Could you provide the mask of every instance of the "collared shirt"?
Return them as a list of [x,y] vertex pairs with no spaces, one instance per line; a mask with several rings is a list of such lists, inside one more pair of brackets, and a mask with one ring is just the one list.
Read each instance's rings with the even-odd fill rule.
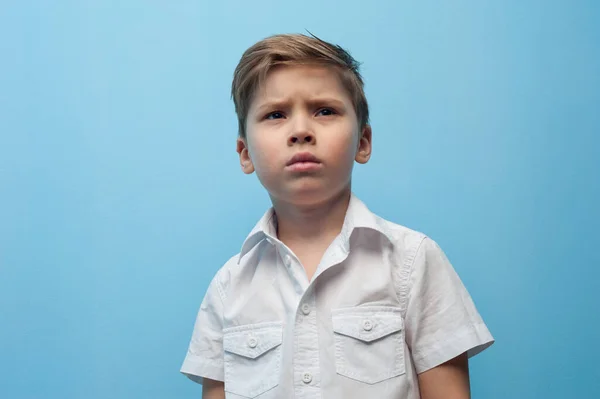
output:
[[420,399],[417,375],[465,352],[471,357],[491,345],[493,339],[463,284],[439,246],[425,235],[385,220],[372,213],[353,193],[341,231],[327,249],[310,282],[297,256],[276,236],[276,215],[271,207],[246,239],[239,254],[231,258],[219,271],[211,282],[200,308],[189,347],[181,372],[199,383],[204,378],[223,381],[227,399],[251,398],[398,399]]

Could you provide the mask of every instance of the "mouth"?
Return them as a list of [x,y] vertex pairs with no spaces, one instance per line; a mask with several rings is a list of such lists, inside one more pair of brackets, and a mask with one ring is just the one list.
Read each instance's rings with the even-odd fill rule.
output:
[[311,153],[308,152],[296,153],[286,164],[286,169],[293,171],[300,172],[314,171],[320,169],[322,165],[321,161],[317,157]]

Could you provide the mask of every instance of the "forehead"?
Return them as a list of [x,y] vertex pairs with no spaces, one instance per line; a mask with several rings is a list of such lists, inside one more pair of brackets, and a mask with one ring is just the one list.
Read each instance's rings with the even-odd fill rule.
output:
[[342,83],[340,76],[340,71],[333,67],[316,65],[294,65],[292,66],[279,66],[273,69],[268,73],[264,82],[259,86],[254,94],[252,104],[253,106],[264,101],[281,101],[295,98],[334,97],[340,101],[351,102],[350,96]]

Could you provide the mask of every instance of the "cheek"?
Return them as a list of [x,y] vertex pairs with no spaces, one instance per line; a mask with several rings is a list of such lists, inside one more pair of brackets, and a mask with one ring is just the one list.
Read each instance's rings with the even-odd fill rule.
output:
[[249,149],[250,157],[256,170],[257,174],[265,176],[270,174],[278,161],[278,155],[279,151],[277,151],[273,144],[265,140],[252,140],[249,145]]
[[327,146],[332,155],[335,154],[335,158],[340,162],[348,163],[349,162],[353,162],[355,157],[358,146],[358,134],[350,129],[350,133],[341,134],[336,137],[331,137]]

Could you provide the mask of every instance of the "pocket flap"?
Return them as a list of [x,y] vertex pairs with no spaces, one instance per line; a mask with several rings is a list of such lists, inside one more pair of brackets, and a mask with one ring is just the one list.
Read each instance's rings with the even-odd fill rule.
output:
[[351,308],[337,309],[332,310],[332,318],[333,330],[335,333],[351,337],[366,342],[371,342],[384,337],[398,331],[402,330],[403,326],[403,321],[399,308],[384,306],[363,306]]
[[262,355],[272,349],[282,344],[283,327],[282,323],[262,323],[250,325],[230,328],[223,330],[223,347],[225,351],[241,356],[253,359]]

